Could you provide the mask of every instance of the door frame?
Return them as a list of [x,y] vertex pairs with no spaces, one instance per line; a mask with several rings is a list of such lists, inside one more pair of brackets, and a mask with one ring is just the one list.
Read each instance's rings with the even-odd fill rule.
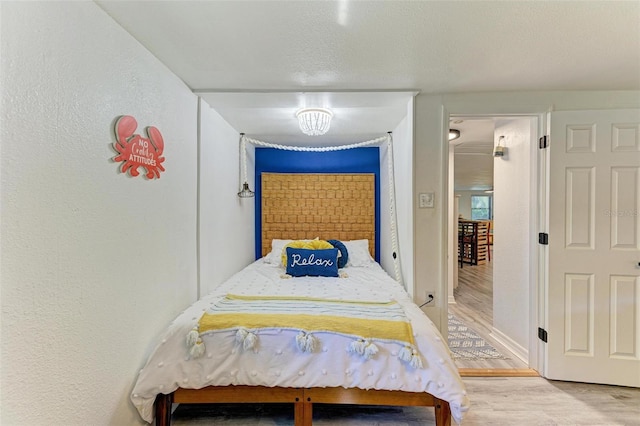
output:
[[[548,149],[538,149],[538,139],[549,132],[548,105],[536,111],[498,111],[502,108],[489,107],[471,108],[442,106],[442,118],[443,168],[443,186],[442,191],[444,195],[442,223],[446,224],[443,234],[446,255],[444,259],[443,271],[445,272],[445,290],[444,294],[448,295],[453,268],[456,264],[456,246],[452,243],[453,221],[451,207],[453,203],[454,192],[450,167],[450,146],[448,138],[448,131],[451,116],[460,117],[493,117],[516,118],[535,117],[537,121],[537,132],[536,139],[531,141],[530,162],[530,197],[531,215],[529,223],[529,248],[532,255],[529,261],[529,319],[530,329],[528,343],[528,367],[541,373],[545,371],[545,346],[538,337],[538,327],[545,328],[546,308],[545,298],[548,279],[548,255],[546,246],[538,244],[538,233],[548,231],[548,170]],[[441,315],[441,323],[446,324],[448,320],[448,303],[446,303]]]

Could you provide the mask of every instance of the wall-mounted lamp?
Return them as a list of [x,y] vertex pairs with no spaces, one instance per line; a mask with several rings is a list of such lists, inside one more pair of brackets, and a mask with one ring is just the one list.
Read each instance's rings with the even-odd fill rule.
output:
[[459,138],[461,133],[460,132],[459,130],[455,129],[450,129],[449,132],[449,136],[448,140],[451,141]]
[[507,152],[507,149],[505,145],[505,138],[504,136],[500,136],[498,143],[495,147],[493,152],[493,156],[496,157],[504,157]]
[[255,196],[254,192],[250,190],[248,183],[249,182],[244,182],[243,185],[242,190],[237,193],[238,197],[243,198],[250,198]]
[[255,196],[255,192],[250,190],[247,178],[247,168],[246,149],[245,134],[240,132],[240,149],[241,173],[241,181],[243,182],[241,190],[237,193],[238,197],[243,198],[250,198]]

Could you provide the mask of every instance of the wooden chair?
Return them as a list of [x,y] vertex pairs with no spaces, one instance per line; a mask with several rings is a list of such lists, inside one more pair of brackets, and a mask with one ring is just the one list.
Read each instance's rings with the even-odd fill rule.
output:
[[491,262],[491,247],[493,244],[493,238],[492,221],[487,221],[487,260]]
[[469,221],[459,221],[458,228],[459,256],[460,268],[465,263],[472,265],[477,265],[477,249],[478,223]]

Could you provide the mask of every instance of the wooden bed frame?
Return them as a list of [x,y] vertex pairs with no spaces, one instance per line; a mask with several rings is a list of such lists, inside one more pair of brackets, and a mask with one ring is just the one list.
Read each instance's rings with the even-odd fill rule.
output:
[[422,406],[435,408],[435,426],[451,426],[451,415],[449,403],[426,393],[396,391],[351,389],[339,388],[294,388],[247,386],[228,386],[216,387],[212,386],[196,390],[180,388],[168,395],[160,394],[156,397],[155,410],[156,426],[171,426],[172,403],[292,403],[294,407],[294,426],[312,426],[312,403],[341,404],[388,405],[399,406]]
[[[315,238],[347,240],[368,239],[371,256],[375,254],[375,182],[373,174],[287,174],[263,173],[261,179],[262,228],[261,233],[263,257],[270,251],[272,239],[311,239]],[[155,404],[156,426],[170,426],[173,403],[292,403],[294,407],[294,426],[311,426],[314,403],[435,407],[435,422],[437,426],[448,426],[452,423],[449,403],[424,392],[414,392],[379,390],[364,390],[356,388],[292,388],[291,387],[231,386],[212,386],[196,390],[180,388],[170,394],[158,394]]]

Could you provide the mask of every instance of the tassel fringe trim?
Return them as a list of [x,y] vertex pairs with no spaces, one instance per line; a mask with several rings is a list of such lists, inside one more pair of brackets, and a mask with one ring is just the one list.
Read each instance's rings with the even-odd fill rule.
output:
[[236,342],[240,343],[245,351],[255,348],[257,345],[258,339],[257,335],[243,328],[237,330],[235,338]]
[[188,350],[189,355],[194,359],[202,357],[206,351],[206,348],[202,340],[199,335],[198,328],[194,327],[187,335],[186,339],[186,343]]
[[[376,344],[366,339],[356,339],[349,344],[346,352],[356,354],[366,359],[372,359],[380,351]],[[195,327],[187,334],[186,341],[189,355],[194,359],[202,357],[206,351],[206,347],[199,335],[197,327]],[[315,352],[319,345],[319,339],[311,333],[300,331],[295,339],[297,347],[303,352],[311,353]],[[405,345],[400,350],[398,354],[398,358],[417,370],[423,368],[423,363],[418,351],[410,346]],[[235,338],[236,342],[241,345],[244,351],[256,348],[258,343],[258,335],[244,328],[240,328],[236,331]]]
[[422,360],[420,356],[416,350],[408,346],[404,346],[400,351],[397,357],[403,361],[407,362],[414,368],[423,368]]
[[299,349],[303,352],[307,352],[311,353],[314,352],[319,343],[318,339],[310,333],[306,333],[302,331],[296,336],[296,343]]

